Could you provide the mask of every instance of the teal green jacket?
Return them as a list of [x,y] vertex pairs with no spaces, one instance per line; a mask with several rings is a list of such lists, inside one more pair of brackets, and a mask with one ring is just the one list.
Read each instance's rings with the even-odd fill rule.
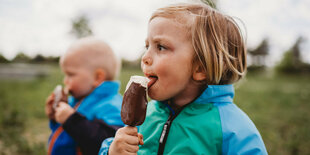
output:
[[[247,154],[251,155],[256,154],[267,154],[266,148],[258,131],[253,123],[246,114],[233,103],[234,89],[232,85],[209,85],[207,89],[194,101],[183,108],[180,113],[175,113],[166,103],[155,101],[148,104],[147,111],[146,121],[140,126],[139,131],[144,137],[144,145],[140,146],[138,154],[194,154],[213,154]],[[109,140],[103,142],[102,147],[99,154],[103,154],[108,150]]]

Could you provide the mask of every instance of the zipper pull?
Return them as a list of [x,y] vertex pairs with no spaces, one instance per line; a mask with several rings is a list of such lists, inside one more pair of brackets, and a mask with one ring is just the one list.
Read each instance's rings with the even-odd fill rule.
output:
[[170,124],[170,120],[168,120],[164,125],[160,139],[159,143],[161,143],[162,144],[167,131],[167,129]]

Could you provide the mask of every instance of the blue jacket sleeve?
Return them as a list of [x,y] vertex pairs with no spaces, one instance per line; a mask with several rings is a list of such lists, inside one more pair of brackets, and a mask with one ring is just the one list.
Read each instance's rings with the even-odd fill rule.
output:
[[119,127],[120,126],[116,126],[108,125],[104,122],[101,120],[95,119],[91,121],[77,112],[73,113],[63,125],[64,130],[75,140],[80,147],[83,154],[94,155],[98,154],[102,141],[107,138],[112,137],[114,136],[116,131]]
[[223,154],[253,155],[264,155],[268,154],[261,136],[256,128],[254,124],[246,114],[234,104],[225,104],[227,105],[218,106],[219,110],[222,127],[223,138],[222,151]]
[[103,141],[99,152],[98,155],[108,155],[109,147],[113,141],[115,139],[112,137],[110,138],[108,138]]
[[263,142],[259,134],[253,133],[244,137],[241,135],[232,134],[227,137],[223,140],[226,141],[226,146],[224,142],[223,149],[223,154],[227,154],[229,155],[233,154],[248,155],[266,155],[268,154],[265,147]]
[[52,131],[54,131],[61,125],[59,124],[53,120],[49,120],[49,126]]

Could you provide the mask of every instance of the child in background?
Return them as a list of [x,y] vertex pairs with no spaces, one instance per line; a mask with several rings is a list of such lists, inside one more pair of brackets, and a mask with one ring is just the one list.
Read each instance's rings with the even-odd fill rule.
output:
[[[139,135],[136,127],[127,126],[118,130],[114,138],[104,140],[99,154],[105,154],[109,151],[109,155],[138,153],[139,154],[249,154],[267,154],[263,141],[256,127],[246,114],[233,103],[234,89],[232,84],[238,82],[246,73],[246,48],[239,28],[233,19],[204,4],[178,4],[158,9],[150,19],[148,27],[148,35],[146,41],[146,52],[142,58],[141,66],[144,73],[150,80],[148,84],[148,94],[150,98],[156,100],[148,104],[145,122],[139,127]],[[144,138],[142,142],[139,138],[141,133]]]
[[119,69],[118,70],[119,64],[111,48],[105,42],[91,38],[85,38],[78,41],[71,46],[66,53],[60,60],[60,66],[65,75],[64,79],[65,89],[67,89],[72,96],[69,100],[68,104],[64,102],[60,102],[54,110],[53,103],[55,98],[55,94],[50,95],[46,104],[46,113],[50,120],[50,126],[52,133],[49,139],[48,154],[58,155],[63,154],[63,155],[90,154],[88,155],[98,154],[102,141],[107,138],[115,135],[116,130],[124,125],[121,120],[120,113],[122,98],[118,92],[119,90],[119,83],[114,81]]

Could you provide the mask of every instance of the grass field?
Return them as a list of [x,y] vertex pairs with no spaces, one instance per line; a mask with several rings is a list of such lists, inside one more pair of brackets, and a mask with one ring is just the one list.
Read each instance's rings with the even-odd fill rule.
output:
[[[249,73],[245,79],[236,85],[236,92],[235,103],[249,115],[259,130],[267,147],[269,154],[279,154],[283,155],[292,154],[310,154],[310,116],[310,81],[310,75],[279,75],[268,72],[263,73]],[[37,155],[46,154],[46,144],[50,132],[48,128],[48,121],[44,113],[44,104],[46,98],[57,84],[61,84],[63,76],[57,66],[49,66],[49,76],[30,79],[0,79],[0,154],[26,154]],[[119,77],[122,85],[121,92],[123,92],[125,86],[131,75],[141,74],[140,69],[124,69]]]

